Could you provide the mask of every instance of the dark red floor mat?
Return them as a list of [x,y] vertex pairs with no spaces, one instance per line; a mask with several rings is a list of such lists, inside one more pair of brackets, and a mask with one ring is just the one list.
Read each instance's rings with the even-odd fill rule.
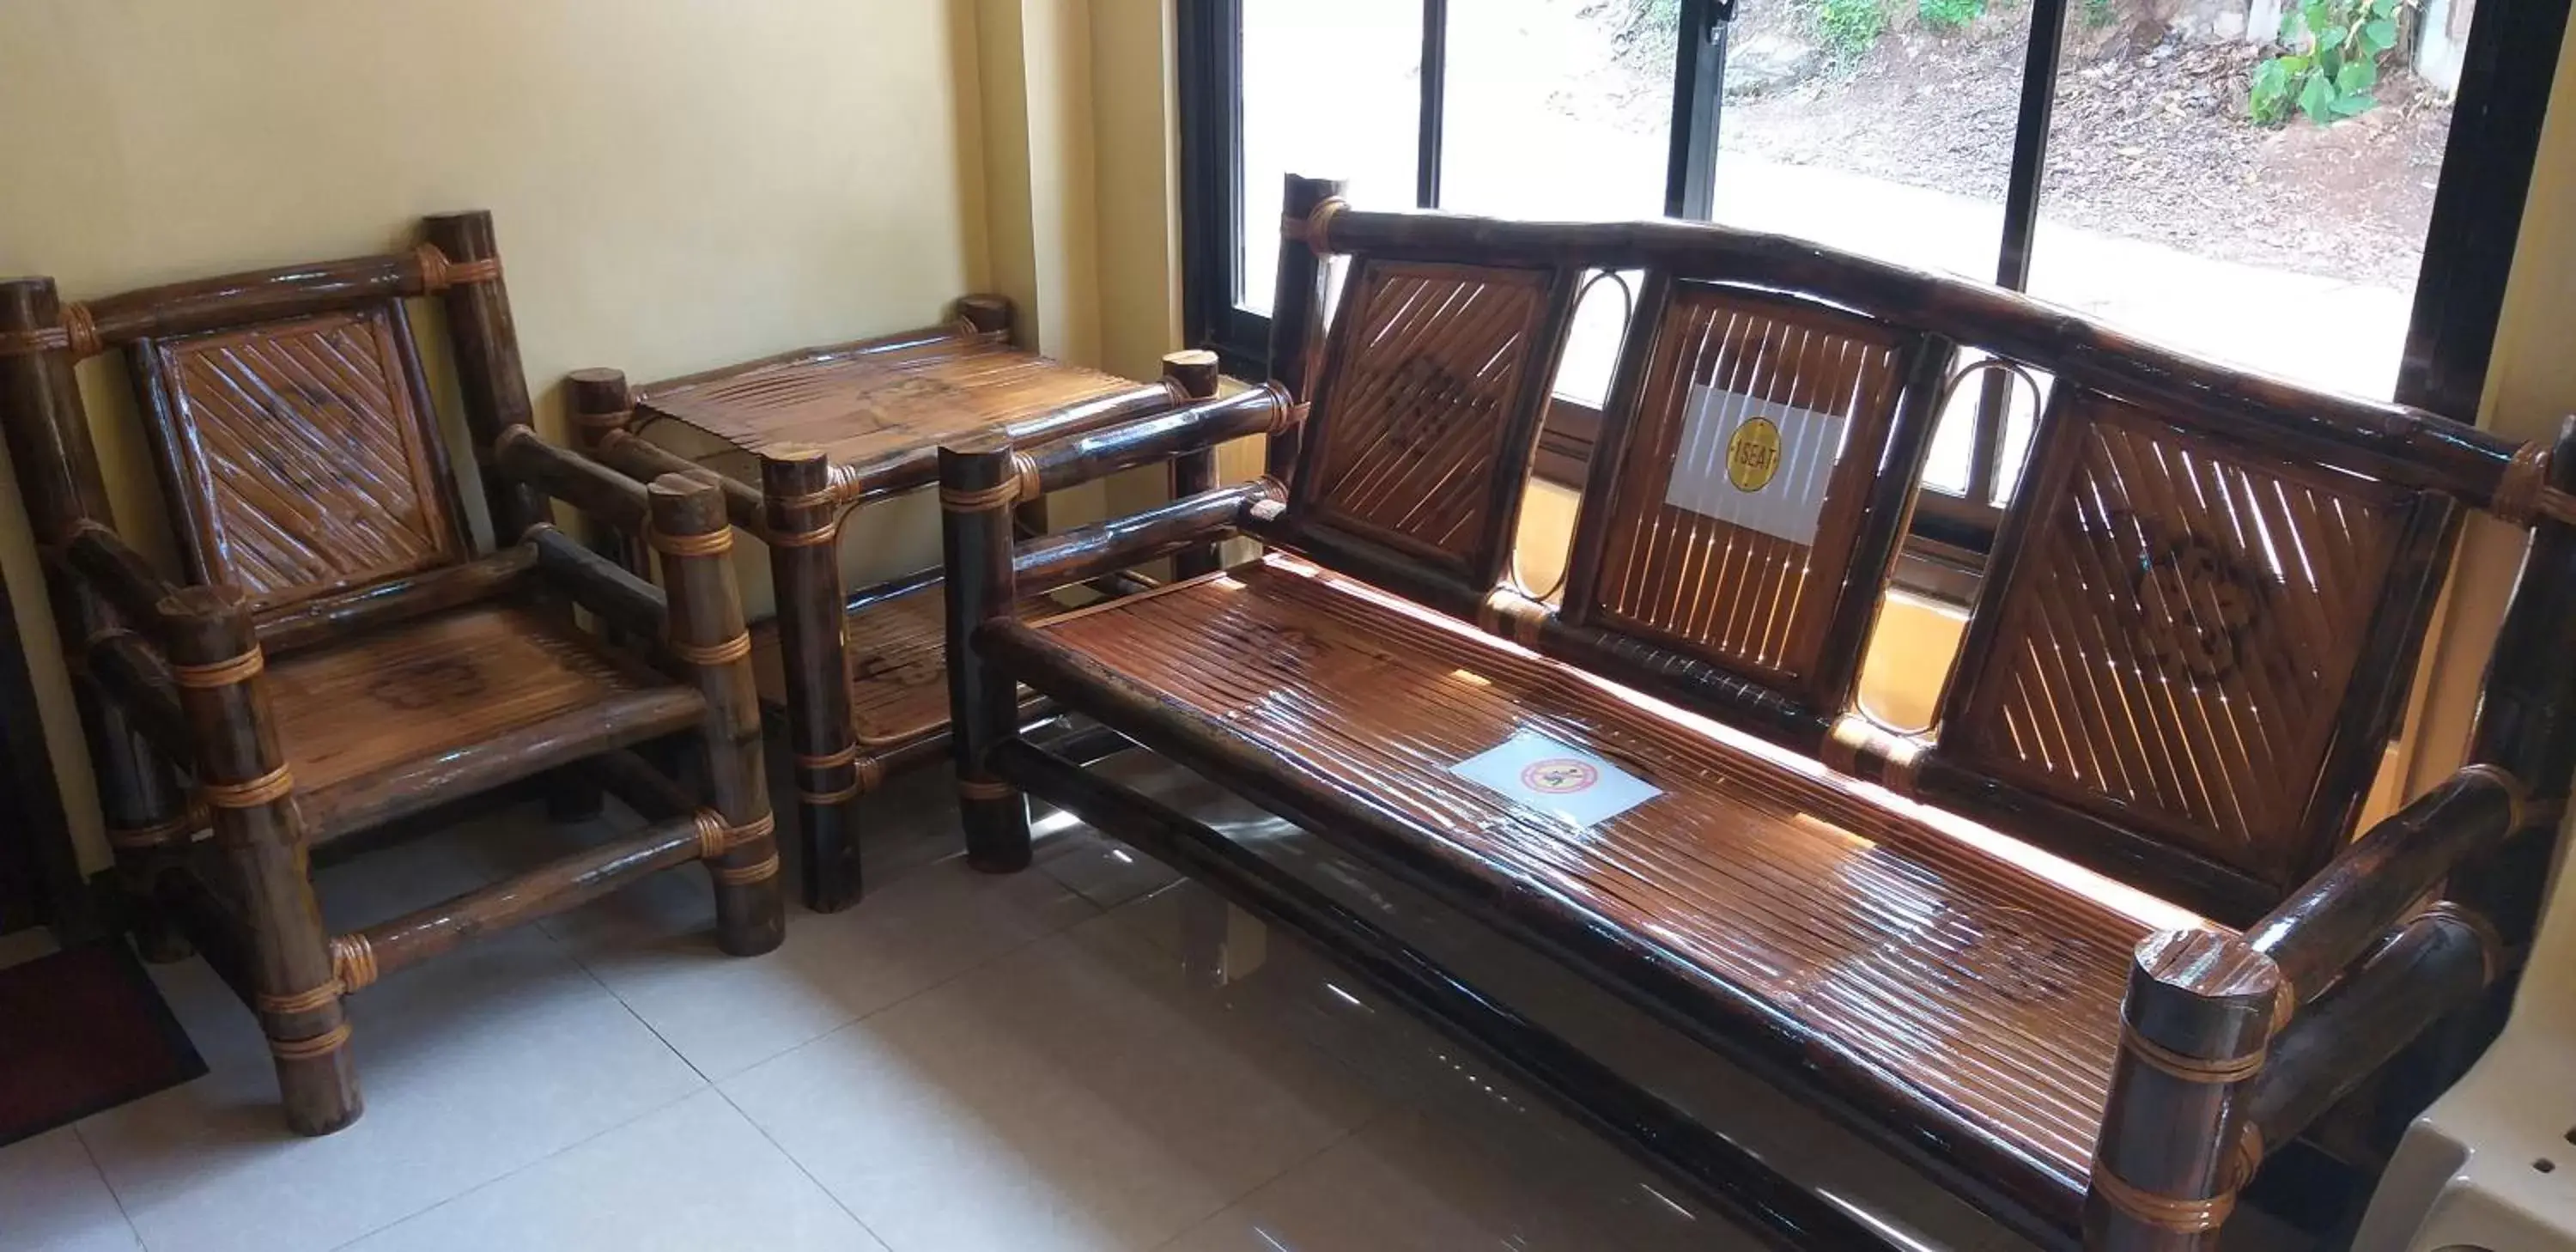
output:
[[200,1076],[207,1068],[127,944],[111,936],[0,970],[0,1146]]

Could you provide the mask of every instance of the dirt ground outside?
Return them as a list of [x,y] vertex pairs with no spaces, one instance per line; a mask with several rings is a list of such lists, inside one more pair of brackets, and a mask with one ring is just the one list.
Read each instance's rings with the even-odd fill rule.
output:
[[[2168,245],[2191,254],[2378,286],[2412,286],[2420,256],[2452,112],[2446,100],[2399,68],[2384,72],[2377,108],[2328,127],[2299,118],[2277,128],[2256,125],[2247,112],[2247,84],[2264,50],[2243,42],[2188,42],[2153,20],[2082,3],[2070,17],[2043,180],[2043,215],[2070,225]],[[1722,115],[1720,148],[1791,164],[1827,165],[1912,186],[2000,202],[2008,175],[2028,28],[2028,0],[2004,0],[1960,31],[1934,31],[1918,23],[1893,24],[1865,55],[1838,65],[1826,54],[1804,79],[1762,95],[1729,99]],[[1807,10],[1793,0],[1746,0],[1730,37],[1739,45],[1761,38],[1814,42]]]

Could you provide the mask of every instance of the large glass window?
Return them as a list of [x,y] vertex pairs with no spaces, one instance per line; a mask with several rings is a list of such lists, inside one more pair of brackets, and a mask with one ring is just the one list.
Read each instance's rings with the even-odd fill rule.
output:
[[[2070,306],[2149,339],[2343,392],[2398,399],[2465,418],[2475,406],[2567,8],[2558,0],[2177,0],[1185,0],[1183,71],[1190,312],[1196,334],[1257,371],[1275,258],[1277,192],[1283,172],[1344,177],[1362,207],[1433,207],[1527,218],[1620,219],[1667,213],[1803,237],[1898,264],[1948,271]],[[1920,521],[1974,554],[2012,493],[2050,380],[1989,372],[1959,386],[1937,432]],[[1578,474],[1634,276],[1601,276],[1581,307],[1542,451],[1542,473]],[[2454,111],[2474,112],[2482,124],[2453,140]]]

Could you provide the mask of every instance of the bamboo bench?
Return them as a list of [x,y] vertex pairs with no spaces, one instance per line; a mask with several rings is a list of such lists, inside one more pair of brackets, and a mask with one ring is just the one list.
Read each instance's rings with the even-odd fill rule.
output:
[[[848,907],[861,893],[858,847],[850,832],[852,803],[899,770],[942,758],[948,729],[936,569],[914,572],[846,593],[839,553],[851,513],[933,485],[938,442],[977,431],[998,431],[1024,443],[1083,436],[1213,396],[1214,357],[1177,353],[1160,381],[1142,383],[1063,363],[1011,345],[1012,309],[1000,296],[964,296],[947,323],[864,340],[807,349],[636,387],[615,369],[578,370],[567,381],[571,423],[585,453],[630,476],[715,472],[734,523],[768,546],[777,613],[753,625],[753,663],[762,702],[783,720],[794,761],[805,901],[818,912]],[[1177,460],[1174,481],[1190,491],[1212,483],[1212,452]],[[639,537],[624,535],[607,543],[638,574],[650,575]],[[1045,501],[1021,500],[1016,514],[1024,530],[1046,530]],[[757,465],[726,472],[729,462],[746,457]]]
[[[969,855],[990,868],[1025,863],[1027,792],[1057,804],[1294,930],[1739,1219],[1796,1246],[1883,1246],[1878,1232],[1461,981],[1395,936],[1202,824],[1017,737],[1010,698],[1022,683],[1516,937],[1856,1128],[2024,1235],[2054,1247],[2207,1248],[2260,1163],[2438,1022],[2432,1070],[2456,1074],[2529,938],[2571,763],[2566,625],[2576,586],[2576,434],[2531,447],[2401,407],[2323,395],[2171,354],[2013,295],[1772,237],[1688,224],[1549,225],[1348,209],[1332,184],[1289,180],[1271,384],[1293,407],[1271,445],[1270,474],[1085,531],[1015,545],[1007,506],[1068,473],[1066,455],[968,439],[942,450],[956,764]],[[1855,707],[1859,670],[1940,411],[1953,385],[1989,369],[2047,378],[2045,411],[1929,731],[1874,724]],[[2535,531],[2484,689],[2467,767],[2354,841],[2348,838],[2399,717],[2452,544],[2474,511]],[[1552,372],[1588,273],[1644,275],[1585,485],[1562,600],[1534,600],[1508,581],[1510,547]],[[1271,549],[1251,563],[1031,625],[1007,608],[1095,560],[1230,533]],[[1566,795],[1628,779],[1652,792],[1630,807],[1579,811]],[[1337,317],[1323,336],[1323,257],[1348,258]],[[1520,774],[1470,778],[1516,738]]]

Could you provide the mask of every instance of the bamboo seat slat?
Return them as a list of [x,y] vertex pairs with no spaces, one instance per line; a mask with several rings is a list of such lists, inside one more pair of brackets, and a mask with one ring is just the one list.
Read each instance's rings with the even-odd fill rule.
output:
[[961,435],[1038,418],[1067,408],[1137,390],[1138,383],[971,336],[855,355],[818,350],[647,388],[636,399],[638,423],[662,417],[686,424],[748,451],[796,443],[821,448],[835,464],[866,465]]
[[619,728],[630,741],[690,727],[698,715],[691,702],[671,699],[669,685],[628,674],[569,628],[535,610],[515,605],[482,605],[352,637],[277,661],[267,668],[272,705],[298,798],[317,841],[348,832],[325,819],[343,796],[393,772],[577,713],[593,729]]
[[[1068,615],[1041,628],[1048,635],[1267,751],[1279,770],[1322,787],[1365,789],[1460,873],[1523,881],[1656,948],[1703,980],[1714,999],[1789,1018],[1865,1077],[1864,1105],[1894,1096],[1935,1103],[2004,1138],[2013,1156],[2070,1202],[2081,1196],[2120,1035],[2120,1002],[2130,950],[2155,927],[2089,895],[2072,883],[1982,848],[1944,820],[1666,709],[1559,663],[1407,608],[1345,579],[1277,559]],[[1607,758],[1664,794],[1586,830],[1454,775],[1449,768],[1528,729]]]
[[[850,678],[851,720],[854,740],[863,752],[878,753],[946,733],[950,716],[945,667],[945,614],[940,582],[933,581],[898,597],[871,605],[845,617],[844,636]],[[774,618],[753,627],[753,670],[762,701],[774,708],[783,706],[787,695],[777,624]],[[1037,623],[1064,611],[1054,600],[1040,597],[1025,599],[1019,608],[1022,619]]]

